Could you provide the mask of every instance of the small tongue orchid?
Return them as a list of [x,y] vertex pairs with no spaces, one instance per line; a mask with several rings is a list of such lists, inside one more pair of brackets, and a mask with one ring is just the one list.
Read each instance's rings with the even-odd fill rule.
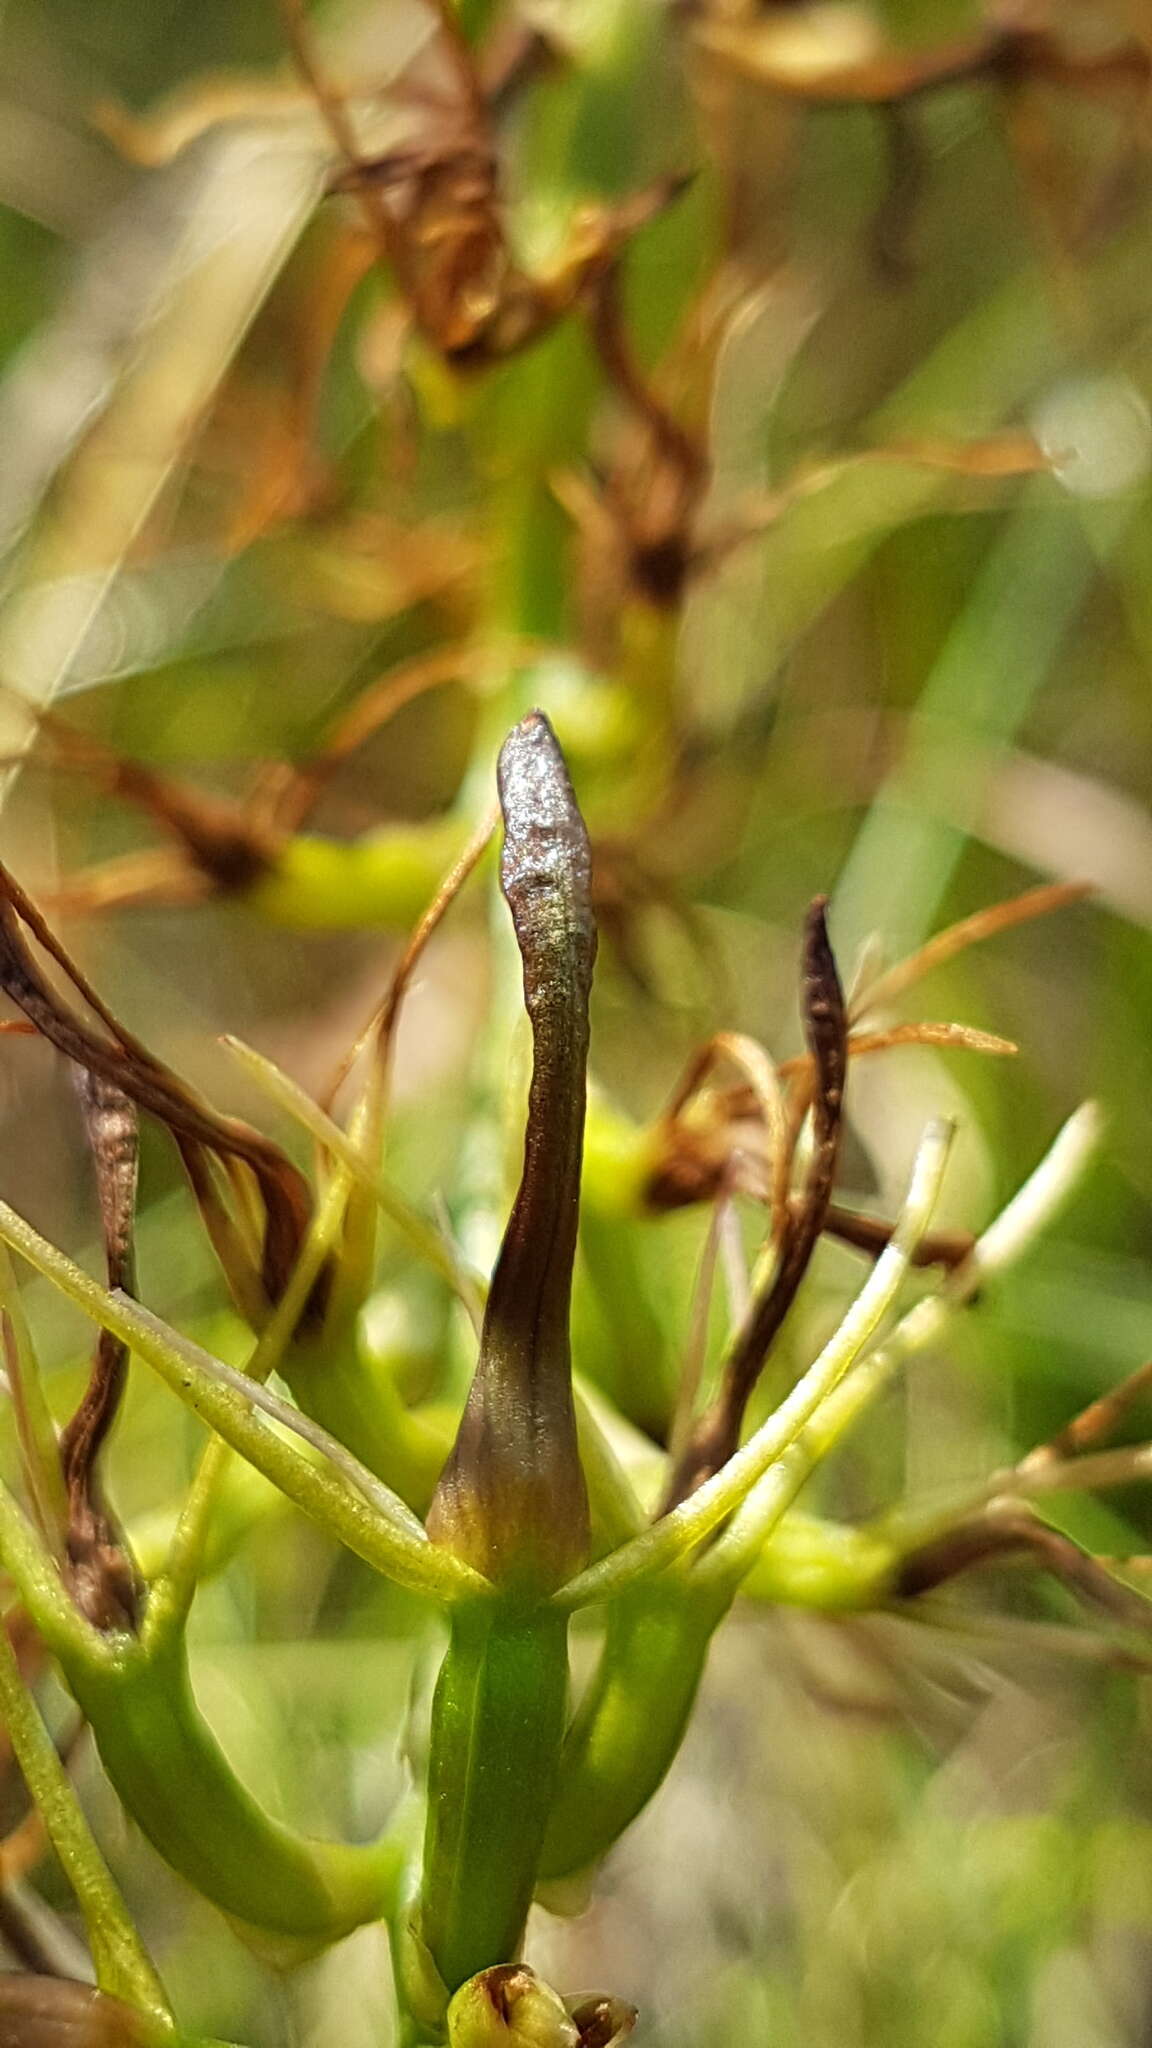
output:
[[[389,1920],[406,2043],[448,2040],[456,2048],[607,2048],[631,2031],[632,2009],[611,1998],[563,2000],[518,1960],[533,1896],[568,1904],[660,1783],[680,1747],[715,1629],[742,1588],[812,1606],[867,1607],[912,1593],[1007,1547],[1060,1571],[1114,1617],[1121,1594],[1100,1564],[1033,1537],[1027,1497],[1070,1457],[1024,1464],[976,1495],[855,1531],[792,1512],[803,1483],[900,1367],[941,1338],[957,1308],[1025,1249],[1082,1171],[1096,1139],[1096,1117],[1082,1110],[1009,1208],[980,1240],[928,1233],[951,1133],[928,1126],[895,1224],[837,1211],[832,1196],[850,1060],[898,1041],[901,1027],[865,1032],[843,996],[820,898],[805,924],[801,1003],[808,1053],[778,1069],[753,1041],[722,1033],[697,1058],[657,1136],[663,1149],[645,1184],[693,1200],[685,1160],[718,1203],[731,1200],[732,1130],[759,1132],[749,1194],[771,1217],[744,1306],[702,1401],[688,1373],[667,1456],[654,1442],[629,1473],[588,1400],[574,1395],[569,1321],[584,1157],[590,995],[596,951],[589,840],[552,726],[534,710],[505,739],[497,770],[504,834],[500,879],[521,956],[534,1055],[520,1180],[487,1293],[444,1232],[385,1180],[378,1154],[389,1036],[419,950],[483,852],[489,828],[477,834],[411,938],[378,1022],[374,1070],[345,1130],[256,1054],[247,1067],[313,1135],[327,1163],[318,1196],[270,1139],[207,1108],[106,1009],[11,877],[0,870],[0,981],[33,1027],[77,1068],[103,1214],[108,1286],[99,1285],[0,1203],[0,1239],[88,1313],[102,1333],[84,1402],[58,1440],[7,1261],[0,1265],[0,1317],[28,1510],[0,1486],[0,1557],[21,1604],[85,1712],[115,1790],[159,1852],[265,1953],[294,1960],[379,1917]],[[289,1500],[374,1570],[441,1608],[449,1628],[412,1799],[379,1840],[356,1846],[307,1838],[271,1818],[240,1783],[200,1713],[189,1679],[184,1631],[198,1582],[214,1566],[210,1529],[223,1503],[227,1445],[264,1477],[261,1514]],[[222,1363],[132,1296],[137,1112],[159,1121],[175,1141],[231,1290],[255,1338],[245,1371]],[[476,1366],[454,1437],[434,1434],[356,1353],[357,1307],[372,1278],[377,1209],[480,1326]],[[115,1522],[100,1470],[132,1352],[209,1426],[211,1444],[170,1548],[153,1568]],[[23,1771],[49,1813],[57,1851],[85,1900],[100,1989],[141,2009],[142,2038],[174,2039],[163,1996],[94,1850],[21,1674],[0,1659],[0,1689]],[[764,1364],[824,1230],[838,1228],[876,1260],[840,1325],[772,1411],[747,1421]],[[605,1616],[597,1662],[574,1715],[569,1705],[568,1618],[589,1606]],[[915,1261],[944,1270],[900,1322],[890,1316]],[[717,1059],[742,1070],[742,1093],[696,1098]],[[913,961],[872,987],[874,1002],[925,969]],[[93,2027],[69,2005],[61,2038],[101,2038]],[[1076,1458],[1104,1427],[1095,1408],[1072,1446]],[[39,2006],[20,2021],[29,2042],[44,2035]],[[1047,901],[999,912],[1000,926],[1052,905]],[[44,954],[71,985],[60,995]],[[265,1384],[278,1371],[294,1402]]]

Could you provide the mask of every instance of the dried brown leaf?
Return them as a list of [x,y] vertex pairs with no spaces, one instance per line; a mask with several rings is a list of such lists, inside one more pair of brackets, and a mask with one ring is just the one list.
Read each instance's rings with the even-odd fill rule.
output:
[[[191,1174],[204,1180],[198,1165],[205,1153],[234,1172],[240,1166],[253,1175],[264,1211],[258,1275],[267,1303],[278,1301],[295,1265],[311,1215],[311,1196],[302,1175],[273,1142],[238,1119],[216,1114],[115,1017],[66,952],[28,896],[7,870],[0,866],[0,985],[48,1041],[79,1067],[124,1092],[131,1101],[170,1131]],[[49,955],[107,1035],[95,1031],[55,989],[32,951],[27,934]],[[322,1288],[313,1306],[320,1306]]]
[[1144,1363],[1117,1386],[1109,1390],[1082,1410],[1051,1439],[1028,1454],[1016,1468],[1019,1474],[1029,1475],[1043,1466],[1075,1457],[1107,1441],[1115,1432],[1132,1406],[1152,1390],[1152,1360]]
[[[94,1626],[103,1629],[134,1628],[138,1613],[139,1591],[136,1574],[122,1533],[104,1499],[98,1460],[122,1399],[128,1366],[128,1346],[103,1329],[98,1335],[89,1381],[79,1406],[60,1436],[60,1460],[68,1497],[67,1578],[75,1602]],[[96,1175],[109,1289],[134,1292],[134,1225],[138,1162],[138,1125],[134,1106],[123,1090],[101,1075],[79,1065],[74,1070]]]

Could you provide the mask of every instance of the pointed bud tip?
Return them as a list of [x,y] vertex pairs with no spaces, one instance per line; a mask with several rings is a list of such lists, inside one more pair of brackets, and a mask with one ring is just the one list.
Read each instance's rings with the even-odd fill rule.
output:
[[508,839],[515,840],[536,827],[561,827],[583,840],[585,836],[583,821],[578,810],[563,750],[547,716],[539,709],[529,712],[508,734],[500,750],[497,766],[498,789]]

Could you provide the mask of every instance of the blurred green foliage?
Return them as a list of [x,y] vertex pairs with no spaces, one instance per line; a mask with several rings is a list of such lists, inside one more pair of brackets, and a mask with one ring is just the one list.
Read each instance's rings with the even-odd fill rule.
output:
[[[295,85],[271,0],[133,8],[118,0],[10,0],[1,19],[5,144],[0,145],[0,674],[90,737],[216,794],[241,795],[254,762],[305,759],[337,715],[398,664],[483,633],[555,642],[500,687],[461,675],[404,707],[327,781],[309,829],[338,842],[440,818],[492,772],[497,712],[538,696],[562,733],[595,832],[624,853],[594,1007],[593,1071],[614,1102],[651,1119],[698,1040],[722,1027],[795,1051],[795,938],[807,899],[826,889],[843,962],[876,930],[895,956],[947,922],[1046,877],[1093,881],[1092,900],[949,963],[913,1002],[1019,1041],[1012,1065],[923,1049],[862,1064],[850,1098],[855,1189],[890,1214],[925,1116],[943,1107],[962,1119],[947,1222],[977,1227],[1028,1171],[1062,1117],[1091,1094],[1110,1118],[1104,1157],[1060,1227],[869,1420],[811,1504],[858,1518],[1017,1456],[1141,1361],[1152,1325],[1152,828],[1151,164],[1146,86],[1081,96],[1041,81],[1016,101],[986,76],[917,96],[892,132],[872,107],[810,107],[708,57],[694,38],[713,16],[739,35],[821,35],[836,62],[860,40],[918,50],[979,26],[958,1],[709,12],[630,1],[612,65],[593,71],[612,8],[579,0],[546,11],[597,80],[559,70],[527,89],[503,127],[517,232],[539,261],[575,197],[620,198],[662,173],[701,167],[695,186],[635,243],[625,297],[640,360],[669,359],[665,395],[709,434],[711,526],[783,493],[762,533],[692,583],[674,617],[618,601],[552,488],[557,471],[614,462],[627,432],[576,319],[484,375],[456,382],[427,348],[405,351],[388,277],[356,255],[352,202],[316,200],[328,143],[305,95],[292,103],[272,170],[252,139]],[[671,1782],[619,1852],[591,1916],[532,1936],[555,1981],[607,1980],[642,2007],[652,2044],[800,2043],[817,2048],[1137,2048],[1152,2027],[1152,1827],[1147,1678],[1074,1627],[1070,1597],[1009,1570],[926,1616],[831,1622],[753,1613],[716,1658],[696,1730]],[[196,1690],[247,1783],[303,1824],[361,1835],[379,1824],[398,1788],[397,1740],[422,1630],[417,1608],[289,1515],[262,1524],[196,1606]],[[218,1103],[267,1118],[214,1041],[236,1031],[318,1090],[383,984],[393,945],[373,929],[290,930],[225,897],[124,907],[69,925],[70,940],[115,1008]],[[287,1978],[265,1971],[126,1827],[86,1750],[75,1772],[95,1825],[186,2023],[232,2040],[362,2048],[388,2038],[383,1936],[373,1929]],[[482,1054],[488,945],[479,899],[456,912],[405,1015],[389,1170],[416,1197],[448,1195],[470,1251],[490,1255],[508,1044]],[[8,788],[3,856],[43,896],[95,864],[157,843],[157,828],[46,737]],[[2,1192],[61,1244],[94,1238],[87,1168],[55,1061],[19,1038],[4,1047]],[[589,1241],[576,1309],[577,1364],[643,1356],[663,1395],[680,1360],[705,1222],[694,1213],[647,1225],[628,1330],[604,1319],[596,1273],[620,1246]],[[145,1296],[228,1357],[238,1352],[167,1148],[148,1141],[140,1253]],[[116,1500],[145,1540],[186,1489],[200,1433],[158,1384],[137,1377],[111,1463]],[[320,14],[349,83],[388,76],[429,25],[418,8],[373,2]],[[407,1319],[411,1397],[426,1394],[444,1354],[441,1307],[409,1280],[399,1244],[387,1256],[368,1331]],[[1023,480],[850,454],[1031,432],[1055,467]],[[1149,1547],[1146,1487],[1051,1507],[1072,1535],[1117,1558]],[[38,1285],[28,1291],[62,1415],[83,1383],[83,1331]],[[782,1373],[827,1333],[849,1258],[827,1247],[786,1334]],[[1151,43],[1138,9],[1082,1],[1058,25],[1089,52]],[[723,254],[741,285],[713,352],[689,328],[696,295]],[[199,129],[181,149],[157,105],[179,93]],[[49,1863],[36,1884],[67,1920],[69,1895]],[[803,464],[830,474],[787,495]],[[158,123],[130,132],[109,105]]]

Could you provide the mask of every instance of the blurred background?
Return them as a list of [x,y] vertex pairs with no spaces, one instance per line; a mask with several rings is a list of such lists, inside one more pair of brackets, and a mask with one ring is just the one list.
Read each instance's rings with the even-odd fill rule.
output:
[[[491,784],[495,717],[538,698],[557,720],[599,848],[604,939],[594,1021],[595,1081],[623,1114],[653,1119],[700,1039],[733,1028],[795,1052],[797,935],[810,896],[826,890],[845,974],[873,932],[894,959],[951,921],[1045,879],[1091,882],[1090,898],[960,956],[914,992],[909,1014],[962,1020],[1018,1042],[1014,1061],[918,1049],[862,1063],[850,1096],[849,1184],[890,1214],[928,1114],[961,1120],[946,1221],[979,1229],[1088,1095],[1107,1112],[1104,1151],[1060,1225],[875,1415],[823,1486],[823,1507],[857,1519],[1018,1456],[1143,1360],[1152,1333],[1152,18],[1141,0],[1064,0],[1003,55],[1002,23],[957,0],[804,6],[546,0],[520,11],[551,57],[500,109],[510,223],[531,264],[582,198],[618,199],[664,173],[699,173],[630,253],[626,299],[635,350],[707,457],[674,603],[629,583],[630,544],[661,488],[618,393],[598,386],[575,319],[517,358],[459,379],[413,337],[352,197],[324,197],[337,156],[291,61],[275,0],[4,0],[0,68],[0,850],[120,1015],[197,1087],[301,1149],[218,1044],[237,1032],[319,1090],[372,1005],[414,910],[359,920],[338,857],[321,907],[266,900],[193,862],[155,801],[128,801],[115,763],[131,756],[201,797],[241,804],[268,787],[268,764],[305,761],[381,677],[449,647],[533,639],[510,689],[466,661],[347,752],[306,817],[312,840],[345,852],[379,829],[430,831]],[[833,1621],[745,1606],[717,1645],[695,1729],[667,1787],[613,1859],[587,1915],[534,1928],[531,1957],[564,1988],[606,1987],[638,2002],[652,2048],[764,2043],[822,2048],[1129,2048],[1152,2041],[1152,1786],[1149,1679],[1057,1589],[1006,1569],[924,1614]],[[194,1626],[198,1694],[252,1786],[304,1825],[369,1830],[398,1790],[405,1698],[429,1656],[416,1608],[282,1516],[204,1590]],[[75,1775],[186,2024],[258,2048],[369,2048],[390,2038],[384,1935],[370,1930],[288,1978],[267,1972],[128,1827],[82,1745]],[[464,901],[431,951],[401,1027],[390,1169],[414,1194],[456,1204],[486,1157],[484,1034],[494,956],[481,894]],[[72,1091],[48,1048],[13,1037],[0,1058],[0,1192],[57,1242],[94,1257],[95,1204]],[[331,75],[353,96],[366,151],[395,151],[438,119],[434,17],[412,0],[348,0],[313,17]],[[145,1298],[209,1342],[235,1343],[169,1148],[146,1137],[141,1249]],[[198,1448],[194,1425],[137,1375],[112,1468],[117,1501],[145,1543],[181,1498]],[[644,1224],[633,1338],[677,1359],[707,1219],[694,1212]],[[1120,1559],[1150,1547],[1152,1502],[1134,1486],[1052,1511],[1079,1540]],[[84,1330],[38,1286],[27,1297],[62,1414],[83,1379]],[[812,1355],[857,1269],[828,1248],[787,1331],[787,1358]],[[376,1327],[424,1313],[396,1255],[382,1270]],[[68,1892],[47,1864],[33,1881],[68,1926]],[[584,1298],[584,1365],[606,1339]]]

